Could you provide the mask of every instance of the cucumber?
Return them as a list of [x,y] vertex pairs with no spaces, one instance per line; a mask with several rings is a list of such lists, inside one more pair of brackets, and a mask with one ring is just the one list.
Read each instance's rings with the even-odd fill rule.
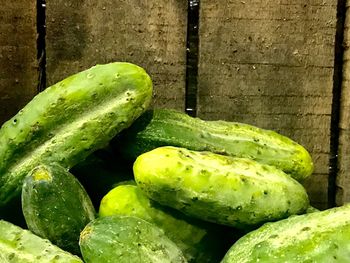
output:
[[273,131],[263,129],[250,125],[236,122],[220,121],[207,121],[197,118],[191,117],[184,113],[168,109],[153,109],[146,112],[132,124],[132,126],[123,132],[114,139],[112,144],[115,148],[119,149],[124,156],[133,160],[141,154],[161,146],[175,146],[200,151],[208,151],[229,156],[249,158],[262,163],[275,166],[299,181],[302,181],[311,175],[313,171],[313,163],[309,153],[304,147],[292,140]]
[[169,239],[167,238],[161,230],[152,224],[144,220],[134,217],[113,215],[111,216],[98,218],[89,223],[81,233],[80,240],[80,245],[83,258],[86,263],[95,263],[99,262],[108,263],[128,263],[132,262],[153,263],[182,263],[186,261],[178,247]]
[[9,262],[14,263],[84,263],[80,258],[69,253],[52,244],[49,240],[40,238],[29,231],[21,228],[9,222],[0,219],[0,262],[5,263]]
[[228,248],[228,240],[225,240],[225,236],[226,228],[220,228],[219,226],[190,218],[175,210],[167,207],[162,206],[146,197],[144,193],[135,185],[119,185],[107,193],[103,198],[100,205],[99,216],[102,217],[113,215],[121,215],[134,216],[150,222],[163,230],[166,236],[174,242],[182,251],[188,262],[198,262],[205,263],[218,262],[224,255]]
[[33,169],[24,180],[22,191],[22,210],[29,230],[41,237],[48,239],[53,243],[63,249],[77,255],[80,255],[79,240],[80,233],[89,222],[95,218],[95,211],[91,201],[85,190],[76,178],[64,168],[56,164],[49,165],[41,165]]
[[308,213],[319,212],[320,210],[310,205],[305,212],[306,213]]
[[98,65],[69,77],[38,94],[21,110],[0,128],[0,207],[4,205],[21,192],[22,182],[26,174],[41,162],[46,163],[56,162],[66,168],[70,168],[83,160],[91,153],[97,149],[104,147],[117,133],[131,125],[133,121],[143,113],[150,103],[152,95],[152,83],[150,77],[141,67],[128,63],[116,62],[103,65]]
[[267,223],[258,229],[249,233],[237,241],[230,249],[222,261],[222,263],[253,263],[257,262],[264,263],[275,263],[286,262],[290,263],[311,262],[323,263],[338,262],[350,262],[350,204],[341,207],[333,208],[326,210],[303,215],[295,216],[277,222]]
[[193,151],[183,148],[168,146],[164,146],[143,154],[136,159],[133,168],[136,183],[147,196],[161,204],[175,208],[190,216],[216,223],[240,228],[251,227],[269,221],[273,221],[285,218],[291,215],[305,212],[309,204],[307,193],[302,185],[282,171],[272,166],[264,165],[249,159],[224,156],[209,152],[203,152]]

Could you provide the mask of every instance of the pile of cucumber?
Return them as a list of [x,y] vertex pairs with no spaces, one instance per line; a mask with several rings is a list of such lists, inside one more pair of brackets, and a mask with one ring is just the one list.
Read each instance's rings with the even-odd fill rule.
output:
[[157,263],[194,262],[198,263],[313,262],[350,262],[350,205],[319,211],[311,207],[303,183],[313,172],[312,158],[304,147],[292,140],[275,132],[237,122],[201,120],[171,109],[150,109],[153,91],[151,78],[142,68],[130,63],[116,62],[96,66],[71,76],[41,92],[0,128],[0,262],[16,262]]

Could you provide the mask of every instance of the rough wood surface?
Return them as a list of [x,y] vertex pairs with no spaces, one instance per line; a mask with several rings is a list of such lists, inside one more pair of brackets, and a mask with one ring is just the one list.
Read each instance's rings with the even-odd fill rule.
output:
[[[292,138],[306,147],[311,153],[315,163],[314,176],[305,184],[311,197],[312,204],[320,208],[326,208],[329,165],[330,131],[332,100],[335,27],[337,0],[258,0],[244,1],[240,0],[216,1],[202,0],[200,14],[200,42],[198,88],[198,116],[204,119],[220,119],[240,121],[275,130]],[[186,55],[187,0],[153,1],[130,0],[110,1],[105,0],[97,1],[88,0],[80,1],[47,0],[47,36],[46,40],[47,62],[47,84],[50,85],[69,75],[99,63],[105,63],[118,60],[132,62],[144,67],[151,75],[155,83],[154,106],[184,110]],[[12,116],[37,93],[36,1],[2,1],[1,2],[0,16],[0,124]],[[337,205],[350,201],[350,145],[350,49],[350,0],[348,0],[344,37],[344,68],[341,101],[337,188]]]
[[338,161],[338,168],[339,170],[337,178],[337,190],[336,201],[337,205],[340,205],[350,201],[350,132],[350,0],[347,0],[346,5],[346,16],[344,30],[344,36],[343,77],[340,105],[340,122],[339,127],[340,131],[339,138]]
[[241,1],[235,0],[225,1],[221,0],[215,1],[201,0],[200,25],[198,108],[198,116],[205,119],[223,119],[243,122],[274,130],[292,138],[306,147],[311,153],[315,163],[315,173],[309,181],[305,183],[313,205],[324,209],[327,205],[327,195],[329,164],[330,136],[330,126],[332,103],[335,28],[336,24],[336,0],[263,0]]
[[37,65],[36,30],[36,1],[30,0],[7,1],[1,0],[0,17],[0,125],[11,117],[16,113],[36,94],[38,77]]
[[105,0],[97,1],[87,0],[83,1],[77,0],[70,1],[56,0],[47,0],[47,37],[46,41],[47,53],[47,70],[48,86],[69,75],[99,63],[106,63],[114,61],[128,61],[144,67],[150,74],[154,82],[154,104],[158,107],[166,107],[184,110],[186,58],[187,1],[181,0],[159,1],[152,0],[146,1],[133,0],[109,1]]

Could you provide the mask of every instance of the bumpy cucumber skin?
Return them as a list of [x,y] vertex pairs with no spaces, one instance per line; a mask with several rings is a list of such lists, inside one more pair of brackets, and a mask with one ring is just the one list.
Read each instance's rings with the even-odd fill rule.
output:
[[80,258],[69,253],[52,244],[49,240],[40,238],[32,233],[4,220],[0,220],[0,258],[1,262],[26,263],[84,263]]
[[25,177],[22,189],[22,209],[28,228],[35,234],[43,238],[49,239],[53,243],[63,249],[77,255],[80,255],[79,240],[80,233],[83,229],[91,220],[95,219],[95,210],[91,201],[85,190],[78,180],[64,168],[57,164],[41,165],[35,168]]
[[273,131],[260,128],[246,124],[234,122],[220,121],[207,121],[191,117],[184,113],[168,109],[154,109],[148,111],[135,121],[131,127],[121,134],[120,138],[115,138],[114,143],[121,151],[124,155],[134,159],[141,154],[161,146],[176,146],[199,151],[208,151],[229,156],[249,158],[259,162],[275,166],[291,176],[298,181],[302,181],[311,175],[313,171],[313,164],[311,156],[304,147],[292,140]]
[[133,169],[136,183],[148,197],[160,203],[177,209],[188,215],[216,223],[241,228],[252,226],[268,221],[278,220],[294,214],[303,213],[309,205],[307,193],[301,184],[275,167],[261,164],[249,159],[229,157],[208,152],[198,152],[176,147],[167,146],[157,148],[141,155],[136,159]]
[[157,226],[163,230],[166,236],[170,238],[182,251],[188,262],[198,262],[205,263],[218,262],[224,255],[227,250],[225,240],[224,228],[211,224],[192,219],[175,210],[162,206],[151,200],[135,185],[119,185],[107,193],[101,201],[99,212],[100,217],[115,215],[121,215],[134,216],[145,220]]
[[274,263],[287,262],[291,263],[310,262],[324,263],[337,262],[350,262],[350,204],[345,206],[293,217],[273,223],[267,223],[258,229],[249,233],[234,244],[227,253],[221,263],[253,263],[257,262],[264,263]]
[[104,147],[117,133],[131,125],[133,121],[143,113],[150,103],[152,95],[152,83],[150,77],[141,67],[128,63],[116,62],[108,64],[95,66],[85,71],[76,74],[48,88],[36,96],[21,110],[1,127],[0,132],[0,206],[2,206],[15,196],[20,194],[23,179],[28,172],[41,162],[48,163],[57,162],[68,169],[83,160],[96,149]]
[[180,249],[158,228],[152,224],[142,219],[130,216],[125,216],[114,215],[110,216],[97,218],[88,224],[81,233],[80,240],[80,245],[83,258],[86,263],[94,263],[98,262],[111,263],[128,263],[132,262],[155,263],[185,263],[186,261]]

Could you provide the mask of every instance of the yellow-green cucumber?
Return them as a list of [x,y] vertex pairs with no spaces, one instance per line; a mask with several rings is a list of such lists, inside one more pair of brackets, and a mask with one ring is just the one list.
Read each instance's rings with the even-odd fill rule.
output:
[[197,118],[191,117],[184,113],[169,109],[153,109],[146,112],[133,123],[133,125],[118,136],[113,141],[113,145],[121,151],[124,155],[133,160],[140,154],[161,146],[174,146],[201,151],[208,151],[229,156],[249,158],[265,164],[273,165],[290,175],[298,181],[302,181],[311,175],[313,171],[313,164],[312,159],[308,151],[302,146],[291,139],[276,132],[260,128],[243,123],[224,121],[208,121]]
[[99,212],[100,217],[115,215],[119,215],[134,216],[145,220],[155,225],[163,230],[166,236],[174,242],[182,251],[188,262],[208,263],[217,262],[223,257],[229,247],[227,247],[228,241],[225,233],[229,229],[191,218],[173,209],[160,205],[156,202],[148,198],[136,185],[124,184],[114,188],[105,195],[101,201]]
[[48,240],[40,237],[27,230],[24,229],[4,220],[0,220],[0,262],[5,263],[76,263],[84,263],[80,258],[65,251],[54,245]]
[[187,262],[179,248],[165,235],[163,231],[154,225],[140,218],[129,216],[112,215],[110,216],[97,218],[88,224],[81,233],[80,238],[80,246],[83,258],[85,263],[95,263],[99,262],[108,263],[129,263],[133,262],[152,263],[185,263]]
[[28,227],[32,232],[40,237],[48,239],[54,244],[65,250],[77,255],[80,255],[79,240],[80,233],[83,229],[91,220],[95,219],[95,210],[91,201],[88,195],[83,187],[75,177],[64,168],[56,164],[42,165],[36,167],[25,177],[22,189],[22,210]]
[[105,146],[117,133],[131,125],[133,121],[143,113],[150,103],[152,96],[152,83],[148,74],[140,67],[133,64],[122,62],[115,62],[103,65],[98,65],[69,77],[48,88],[36,96],[21,110],[12,118],[3,124],[0,131],[0,206],[3,206],[13,198],[20,194],[23,179],[28,172],[40,163],[49,163],[56,162],[66,168],[70,168],[86,158],[91,153],[97,149]]
[[164,146],[140,155],[135,162],[133,168],[136,183],[147,196],[161,204],[175,208],[190,216],[216,223],[241,228],[251,227],[265,222],[278,220],[294,214],[304,213],[309,205],[308,195],[302,185],[282,171],[272,166],[261,164],[251,159],[230,157],[208,152],[193,151],[183,148],[168,146]]
[[257,263],[275,263],[286,262],[290,263],[311,262],[320,263],[341,262],[345,263],[350,262],[350,203],[343,206],[322,211],[318,211],[303,215],[293,216],[287,219],[271,223],[267,223],[258,229],[247,234],[237,241],[229,250],[221,263]]

